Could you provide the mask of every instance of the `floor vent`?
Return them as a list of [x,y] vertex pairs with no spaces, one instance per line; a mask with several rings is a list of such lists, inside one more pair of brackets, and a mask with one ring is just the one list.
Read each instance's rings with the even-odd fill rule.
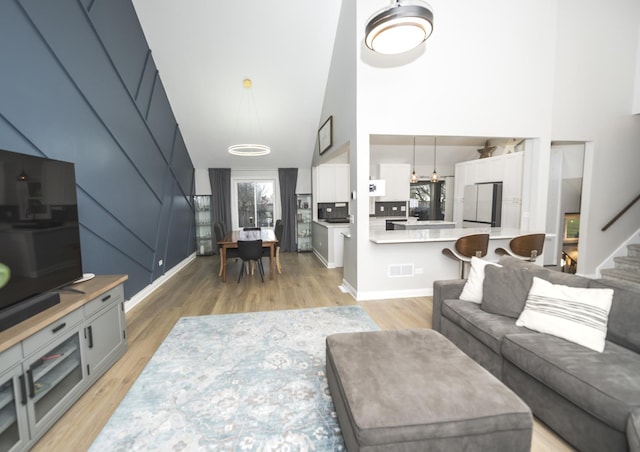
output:
[[414,264],[393,264],[388,266],[388,277],[392,278],[403,277],[414,277]]

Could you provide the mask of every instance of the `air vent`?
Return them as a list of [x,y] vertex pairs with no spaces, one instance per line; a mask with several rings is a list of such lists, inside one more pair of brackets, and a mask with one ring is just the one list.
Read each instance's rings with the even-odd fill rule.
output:
[[414,277],[414,264],[393,264],[388,266],[388,277],[392,278],[405,277]]

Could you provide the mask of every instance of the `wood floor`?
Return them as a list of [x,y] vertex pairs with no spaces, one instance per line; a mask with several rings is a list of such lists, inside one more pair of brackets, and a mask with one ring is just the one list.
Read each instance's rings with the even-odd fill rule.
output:
[[[129,350],[103,377],[95,383],[34,447],[33,451],[79,451],[88,449],[153,354],[180,317],[331,306],[361,305],[382,329],[431,327],[431,297],[356,302],[349,294],[342,293],[338,288],[342,280],[342,269],[325,269],[312,254],[281,253],[282,274],[261,284],[258,274],[243,278],[240,284],[236,284],[238,264],[231,262],[228,267],[228,283],[222,283],[218,276],[219,260],[217,256],[197,258],[126,315]],[[532,451],[572,451],[570,447],[540,423],[535,422]]]

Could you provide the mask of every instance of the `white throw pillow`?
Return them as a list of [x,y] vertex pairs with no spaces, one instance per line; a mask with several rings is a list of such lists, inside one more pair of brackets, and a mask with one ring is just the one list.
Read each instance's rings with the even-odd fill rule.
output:
[[473,256],[471,259],[471,268],[466,282],[459,298],[462,300],[480,304],[483,298],[483,284],[485,276],[485,265],[494,265],[500,267],[502,266]]
[[554,284],[534,276],[524,309],[515,324],[537,331],[553,335],[570,341],[599,352],[604,350],[607,331],[608,316],[611,306],[613,294],[613,289],[603,288],[580,288]]

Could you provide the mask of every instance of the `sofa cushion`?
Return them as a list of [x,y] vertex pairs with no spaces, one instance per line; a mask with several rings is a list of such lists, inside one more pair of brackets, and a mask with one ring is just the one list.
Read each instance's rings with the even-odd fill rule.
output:
[[523,326],[536,331],[560,337],[599,352],[603,352],[607,330],[607,321],[614,289],[606,288],[579,288],[556,284],[535,277],[523,310],[515,325]]
[[485,274],[484,270],[487,265],[501,266],[499,264],[493,263],[474,256],[471,259],[470,269],[468,278],[459,297],[462,300],[472,302],[479,304],[482,302],[483,296],[483,285]]
[[636,407],[640,407],[640,355],[608,341],[603,352],[599,353],[555,336],[537,333],[507,335],[504,339],[502,347],[502,357],[595,417],[618,430],[624,432],[630,412]]
[[480,309],[479,305],[459,300],[445,300],[443,304],[442,315],[463,329],[472,336],[498,354],[501,352],[501,343],[504,336],[510,333],[515,333],[530,332],[530,330],[515,325],[515,320],[512,318],[488,313]]
[[636,409],[631,415],[628,420],[626,432],[630,451],[633,452],[640,452],[640,409]]
[[590,287],[612,287],[614,291],[611,310],[609,316],[607,335],[607,340],[618,344],[634,351],[640,354],[640,291],[627,288],[618,285],[614,286],[602,280],[590,280]]
[[510,256],[503,256],[499,262],[503,267],[485,266],[485,277],[483,287],[483,299],[481,305],[482,309],[488,312],[511,317],[518,318],[524,307],[534,276],[541,278],[555,284],[561,284],[573,287],[589,287],[589,279],[543,268],[535,264],[517,259]]

